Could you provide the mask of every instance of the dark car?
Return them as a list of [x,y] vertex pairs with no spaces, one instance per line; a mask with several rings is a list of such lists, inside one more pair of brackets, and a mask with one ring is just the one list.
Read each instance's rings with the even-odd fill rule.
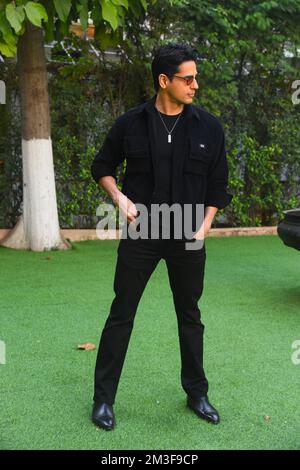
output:
[[277,232],[280,237],[286,246],[292,247],[300,251],[300,208],[296,208],[294,209],[284,211],[285,216],[283,220],[278,224],[277,228]]

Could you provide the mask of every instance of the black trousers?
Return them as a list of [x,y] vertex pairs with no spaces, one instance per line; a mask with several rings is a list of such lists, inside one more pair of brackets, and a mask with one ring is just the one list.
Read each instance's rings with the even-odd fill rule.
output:
[[193,250],[186,250],[184,241],[167,239],[140,239],[134,240],[129,238],[120,240],[114,282],[115,296],[101,336],[95,370],[95,382],[94,401],[107,403],[113,406],[133,326],[135,316],[139,302],[149,279],[161,258],[165,260],[177,318],[181,358],[181,383],[184,390],[188,395],[194,397],[205,395],[208,390],[208,383],[203,368],[203,338],[204,326],[201,321],[198,303],[202,293],[206,253],[204,245],[201,249]]

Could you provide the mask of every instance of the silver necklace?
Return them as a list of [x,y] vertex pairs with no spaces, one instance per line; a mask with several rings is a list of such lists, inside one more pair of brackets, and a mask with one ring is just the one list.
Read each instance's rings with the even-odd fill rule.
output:
[[161,115],[161,114],[157,108],[156,108],[160,117],[161,120],[167,132],[168,136],[168,143],[170,143],[172,142],[171,138],[171,134],[175,127],[182,113],[182,112],[180,113],[175,122],[171,130],[168,129]]

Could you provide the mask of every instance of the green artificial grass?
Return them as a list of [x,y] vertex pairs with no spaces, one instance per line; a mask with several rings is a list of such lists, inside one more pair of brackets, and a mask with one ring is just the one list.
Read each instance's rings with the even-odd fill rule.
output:
[[299,404],[300,366],[292,363],[292,343],[300,337],[300,252],[285,246],[277,236],[242,237],[208,238],[206,242],[207,257],[204,291],[199,304],[205,329],[205,369],[210,384],[209,399],[220,411],[221,423],[215,426],[200,419],[186,407],[186,399],[180,383],[180,361],[176,319],[165,263],[161,261],[152,276],[140,302],[114,408],[117,424],[114,431],[99,430],[90,421],[96,351],[77,351],[77,345],[86,342],[97,344],[113,298],[113,283],[118,241],[90,241],[73,244],[73,249],[66,252],[54,251],[38,253],[0,248],[0,339],[6,343],[6,364],[1,366],[0,449],[289,449],[300,449],[300,409]]

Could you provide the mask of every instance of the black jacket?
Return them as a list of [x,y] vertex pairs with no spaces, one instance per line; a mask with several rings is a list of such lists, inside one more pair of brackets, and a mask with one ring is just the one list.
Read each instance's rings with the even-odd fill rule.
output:
[[[193,105],[184,105],[182,117],[183,122],[177,132],[172,161],[172,203],[189,204],[202,204],[216,207],[220,209],[226,207],[230,202],[233,196],[227,193],[228,173],[223,130],[218,119],[202,109]],[[116,167],[126,159],[126,168],[122,190],[134,203],[142,203],[147,206],[155,200],[155,178],[157,165],[156,134],[153,116],[156,94],[147,102],[131,109],[116,119],[105,140],[99,152],[95,157],[91,167],[91,173],[97,184],[100,177],[110,175],[116,178]]]

